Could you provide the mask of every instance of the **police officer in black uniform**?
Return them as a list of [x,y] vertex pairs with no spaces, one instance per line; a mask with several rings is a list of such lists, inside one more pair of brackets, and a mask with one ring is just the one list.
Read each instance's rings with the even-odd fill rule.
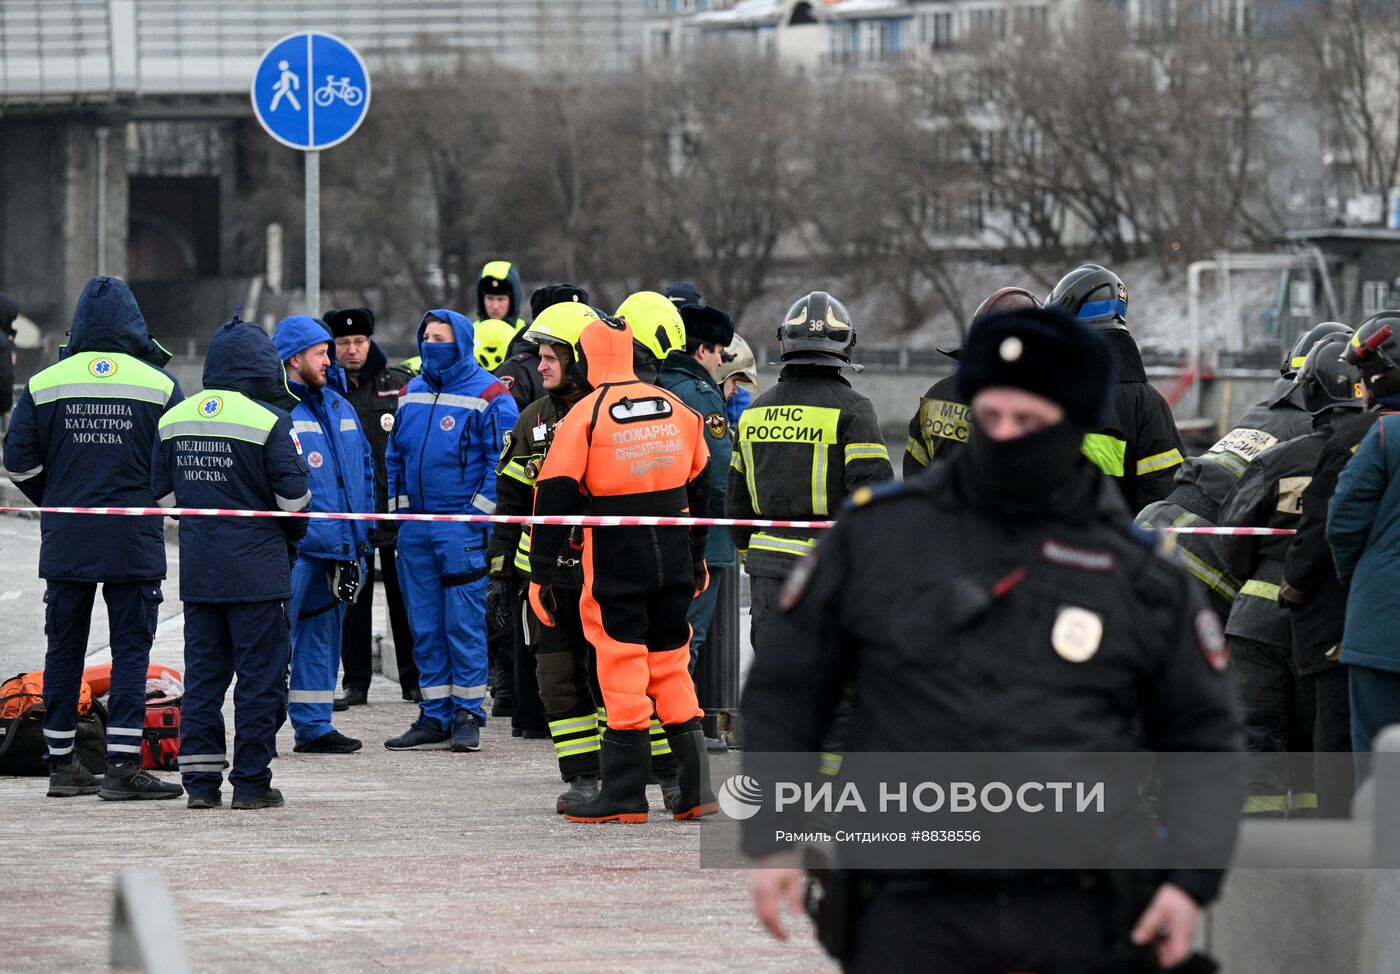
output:
[[1183,445],[1168,403],[1148,380],[1137,345],[1127,329],[1128,290],[1116,274],[1100,266],[1087,263],[1066,274],[1047,297],[1044,305],[1062,310],[1104,335],[1113,353],[1117,376],[1110,410],[1104,424],[1086,435],[1083,449],[1099,467],[1116,479],[1133,514],[1171,493],[1176,472],[1183,460]]
[[[1227,677],[1227,654],[1217,618],[1184,573],[1160,557],[1131,523],[1120,493],[1080,453],[1084,433],[1097,427],[1110,405],[1113,364],[1104,340],[1056,310],[1030,309],[983,319],[973,325],[960,370],[960,391],[972,405],[972,430],[966,449],[923,477],[861,491],[815,552],[789,580],[753,664],[742,705],[749,752],[817,752],[848,680],[856,689],[849,751],[1238,751],[1241,736]],[[1095,883],[1106,876],[1076,871],[900,874],[903,882],[889,884],[881,873],[862,874],[857,899],[844,913],[848,937],[840,958],[847,971],[921,970],[1075,972],[1102,970],[1113,949],[1155,953],[1156,962],[1169,967],[1186,959],[1199,913],[1220,888],[1221,872],[1176,869],[1146,877],[1141,904],[1126,917]],[[773,830],[745,830],[744,850],[763,861],[752,880],[755,911],[771,932],[782,937],[781,904],[797,902],[802,876]],[[1238,794],[1227,790],[1201,809],[1228,843],[1235,827]],[[1161,806],[1165,836],[1180,828],[1179,807]],[[1056,630],[1073,620],[1074,638]],[[911,531],[936,543],[911,543]]]
[[[387,475],[384,456],[395,420],[399,395],[413,375],[406,368],[390,364],[378,343],[374,341],[375,315],[369,307],[330,309],[322,317],[335,339],[337,363],[345,370],[348,388],[343,396],[354,406],[375,460],[375,511],[387,512]],[[383,581],[402,697],[409,702],[421,700],[411,630],[398,580],[395,553],[398,530],[397,521],[378,521],[368,539],[379,556],[380,570],[376,573],[373,555],[367,559],[364,585],[359,597],[347,607],[343,626],[342,655],[345,694],[334,702],[336,711],[366,703],[372,675],[372,622],[373,590],[377,573]]]

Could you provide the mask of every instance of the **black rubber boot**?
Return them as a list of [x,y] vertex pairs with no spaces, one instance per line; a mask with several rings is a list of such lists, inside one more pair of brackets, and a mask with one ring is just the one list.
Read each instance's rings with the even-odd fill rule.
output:
[[696,718],[681,724],[666,726],[666,732],[679,766],[680,793],[670,808],[674,818],[678,820],[694,819],[718,813],[717,800],[711,786],[708,757],[700,721]]
[[101,799],[112,801],[125,800],[169,800],[180,796],[185,792],[180,784],[164,782],[143,768],[139,760],[134,762],[108,765],[99,795]]
[[556,812],[562,814],[570,804],[580,804],[591,800],[597,797],[599,792],[599,779],[595,776],[583,775],[569,780],[567,790],[559,795],[556,802]]
[[603,734],[600,753],[602,782],[599,794],[590,800],[567,805],[563,813],[567,821],[585,823],[618,822],[628,824],[645,823],[648,819],[648,804],[646,795],[650,750],[650,738],[647,730],[620,731],[610,729]]

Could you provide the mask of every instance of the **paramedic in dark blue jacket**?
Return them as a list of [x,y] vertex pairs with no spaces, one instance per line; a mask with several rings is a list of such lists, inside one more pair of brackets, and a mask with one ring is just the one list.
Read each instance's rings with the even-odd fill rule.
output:
[[[495,465],[519,411],[508,389],[475,361],[472,323],[457,311],[435,310],[425,314],[417,333],[423,370],[404,390],[386,455],[390,513],[492,514],[496,504]],[[487,585],[489,525],[484,523],[403,521],[398,537],[398,570],[414,634],[414,650],[423,698],[420,716],[405,734],[384,742],[390,750],[429,749],[478,750],[487,678],[485,595]]]
[[[185,606],[185,680],[179,762],[190,808],[209,809],[219,805],[226,751],[222,701],[234,675],[235,736],[230,780],[235,810],[282,806],[282,793],[270,786],[276,734],[285,716],[290,627],[287,611],[297,541],[307,532],[305,518],[254,518],[186,516],[180,526],[180,594]],[[152,467],[152,489],[163,506],[303,512],[312,503],[308,475],[288,410],[297,402],[287,387],[282,363],[268,336],[258,325],[235,318],[217,329],[210,341],[203,371],[203,391],[167,412],[161,421]]]
[[[372,522],[331,519],[312,519],[300,544],[292,579],[293,592],[289,610],[292,627],[292,649],[287,711],[295,733],[295,751],[306,753],[348,753],[361,749],[361,742],[337,732],[331,720],[340,661],[343,621],[347,604],[358,598]],[[274,345],[286,368],[289,388],[300,401],[292,410],[293,426],[309,469],[313,511],[351,513],[374,512],[373,456],[353,406],[343,396],[344,378],[331,353],[333,338],[319,321],[303,314],[282,319],[273,334]]]
[[[44,732],[51,772],[48,795],[59,798],[96,793],[108,800],[176,798],[182,790],[143,771],[140,749],[145,709],[145,679],[167,565],[161,518],[46,514],[41,519],[40,577],[45,578],[47,652],[44,675]],[[15,409],[2,452],[7,475],[30,500],[41,506],[153,506],[149,471],[159,417],[183,398],[178,382],[162,369],[171,355],[149,335],[146,323],[127,285],[117,278],[97,277],[88,282],[77,304],[68,341],[57,362],[30,378]],[[101,783],[75,760],[78,697],[94,598],[99,582],[109,611],[112,657],[106,776]]]

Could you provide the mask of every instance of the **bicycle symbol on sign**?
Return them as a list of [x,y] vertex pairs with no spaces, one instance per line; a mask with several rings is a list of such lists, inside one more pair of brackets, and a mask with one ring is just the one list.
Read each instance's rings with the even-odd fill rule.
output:
[[352,85],[348,76],[337,79],[332,75],[327,75],[325,85],[315,90],[313,98],[316,105],[323,108],[329,107],[337,97],[344,101],[348,106],[353,107],[358,105],[363,101],[364,93],[362,88]]

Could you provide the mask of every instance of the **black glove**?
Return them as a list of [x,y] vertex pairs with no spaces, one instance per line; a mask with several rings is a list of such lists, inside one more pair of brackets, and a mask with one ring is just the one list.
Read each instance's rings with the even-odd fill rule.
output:
[[511,624],[509,612],[509,592],[512,582],[504,575],[492,575],[489,579],[486,597],[486,618],[490,627],[498,631],[509,629]]
[[357,601],[362,585],[362,575],[359,561],[337,561],[334,565],[329,581],[332,594],[337,601],[352,604]]

